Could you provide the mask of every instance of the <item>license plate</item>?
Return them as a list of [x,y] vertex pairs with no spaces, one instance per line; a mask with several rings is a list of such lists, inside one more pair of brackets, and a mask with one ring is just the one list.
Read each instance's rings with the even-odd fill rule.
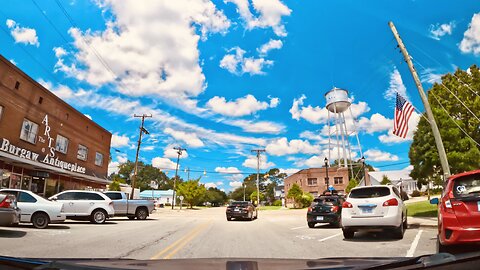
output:
[[366,214],[373,213],[373,208],[362,208],[362,212]]
[[236,208],[236,209],[233,210],[236,212],[238,212],[240,210]]
[[322,216],[317,216],[316,219],[318,221],[323,221],[324,219],[324,217]]
[[477,209],[480,213],[480,201],[477,201]]

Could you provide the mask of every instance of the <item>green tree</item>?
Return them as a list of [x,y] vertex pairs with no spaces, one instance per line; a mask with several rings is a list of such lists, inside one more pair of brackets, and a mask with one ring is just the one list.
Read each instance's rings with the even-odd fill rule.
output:
[[391,182],[388,177],[387,175],[383,175],[381,183],[382,185],[386,185],[391,184]]
[[206,189],[204,185],[199,183],[199,179],[195,180],[191,180],[180,183],[177,187],[177,192],[178,196],[182,196],[184,197],[184,201],[188,204],[190,208],[193,208],[193,206],[198,204],[204,198],[206,191]]
[[351,190],[352,189],[357,186],[358,186],[359,183],[358,180],[354,179],[350,179],[348,184],[345,190],[346,193],[349,193]]
[[293,199],[294,201],[294,208],[296,208],[302,195],[303,195],[303,191],[298,184],[294,183],[287,193],[287,198]]
[[211,187],[206,190],[205,195],[204,201],[207,202],[211,203],[213,205],[217,206],[222,205],[226,202],[228,198],[226,193],[214,187]]
[[[159,189],[164,190],[173,188],[173,178],[171,179],[168,178],[165,173],[154,167],[150,164],[146,164],[140,161],[139,161],[138,165],[138,169],[137,176],[135,183],[135,187],[141,190],[150,189],[150,181],[156,181],[159,185]],[[134,169],[134,162],[130,161],[124,163],[119,165],[119,172],[110,176],[112,180],[117,180],[122,183],[126,183],[131,185]],[[177,184],[182,181],[180,177],[178,181],[177,179]]]
[[111,185],[110,183],[109,186],[109,191],[118,191],[122,190],[120,188],[120,183],[117,181],[112,181]]
[[314,200],[314,196],[312,194],[308,193],[304,193],[300,196],[299,201],[299,202],[302,208],[310,206],[313,200]]
[[[444,144],[452,174],[475,169],[480,166],[480,148],[457,127],[459,126],[476,141],[480,143],[480,122],[461,103],[451,92],[453,92],[470,110],[478,115],[480,108],[480,72],[477,66],[474,65],[469,68],[469,73],[458,68],[454,74],[447,74],[443,76],[441,84],[435,83],[429,91],[428,99],[438,126]],[[423,116],[419,122],[409,152],[410,163],[414,166],[410,176],[418,180],[419,185],[424,184],[430,181],[438,183],[438,179],[443,175],[435,142],[430,125]],[[452,120],[449,115],[454,119]]]
[[[257,200],[257,192],[256,190],[252,192],[250,196],[250,200],[253,202],[256,202]],[[265,199],[265,195],[262,193],[260,193],[260,201],[264,201]],[[259,205],[258,201],[257,204],[258,205]]]

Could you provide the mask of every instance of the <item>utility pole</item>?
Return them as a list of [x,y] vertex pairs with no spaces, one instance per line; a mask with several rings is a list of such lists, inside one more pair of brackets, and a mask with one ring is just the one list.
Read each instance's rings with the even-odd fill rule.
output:
[[446,153],[441,136],[426,95],[423,88],[420,80],[409,55],[403,42],[400,37],[396,28],[394,24],[390,20],[389,25],[397,42],[407,64],[411,72],[419,93],[426,111],[427,117],[430,123],[434,137],[438,152],[442,168],[445,178],[447,178],[451,175],[447,157]]
[[260,155],[261,153],[267,151],[264,149],[253,149],[255,150],[251,150],[251,152],[256,152],[257,160],[257,183],[256,181],[257,189],[257,206],[261,205],[260,204],[260,200],[259,185],[259,179]]
[[177,150],[177,154],[178,154],[177,158],[175,174],[174,181],[173,191],[172,200],[172,209],[173,211],[174,207],[176,201],[175,199],[176,193],[176,182],[178,174],[179,160],[179,159],[182,154],[182,152],[187,150],[181,147],[174,147],[173,149]]
[[134,199],[135,184],[137,176],[138,168],[138,160],[141,142],[143,133],[148,134],[150,133],[144,128],[144,122],[145,118],[151,118],[152,116],[151,114],[149,115],[144,114],[140,115],[133,114],[135,118],[141,118],[141,121],[139,137],[137,146],[135,162],[134,169],[134,173],[132,181],[132,190],[130,194],[130,199]]

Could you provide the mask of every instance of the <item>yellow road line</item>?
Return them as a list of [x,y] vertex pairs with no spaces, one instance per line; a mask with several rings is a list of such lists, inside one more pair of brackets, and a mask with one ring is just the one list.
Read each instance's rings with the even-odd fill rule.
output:
[[154,256],[149,259],[157,259],[161,257],[162,255],[166,253],[177,245],[182,243],[182,241],[187,240],[190,236],[195,234],[198,231],[202,229],[206,225],[210,223],[208,221],[207,223],[203,223],[198,225],[185,235],[173,243],[168,246],[164,249]]
[[181,243],[172,251],[163,258],[164,259],[169,259],[173,257],[177,252],[192,240],[202,231],[207,227],[209,226],[211,222],[204,224],[204,226],[203,226],[197,230]]

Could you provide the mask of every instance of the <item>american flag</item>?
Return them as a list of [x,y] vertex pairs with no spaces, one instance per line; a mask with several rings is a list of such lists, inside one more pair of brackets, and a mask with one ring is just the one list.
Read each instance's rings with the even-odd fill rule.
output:
[[403,138],[405,138],[407,134],[408,130],[408,122],[413,111],[414,111],[414,107],[407,101],[401,96],[397,93],[396,98],[396,105],[394,115],[394,123],[393,134]]

